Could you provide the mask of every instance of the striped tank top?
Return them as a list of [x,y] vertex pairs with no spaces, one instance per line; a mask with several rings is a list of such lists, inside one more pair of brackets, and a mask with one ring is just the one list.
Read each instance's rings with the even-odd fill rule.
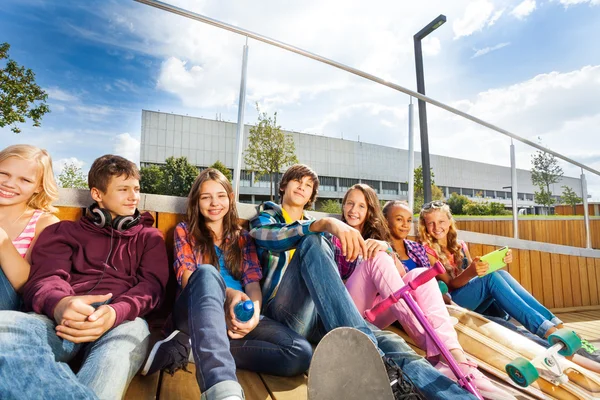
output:
[[24,258],[35,236],[36,226],[39,219],[45,212],[41,210],[35,210],[27,225],[17,238],[15,238],[12,242],[15,247],[20,255]]

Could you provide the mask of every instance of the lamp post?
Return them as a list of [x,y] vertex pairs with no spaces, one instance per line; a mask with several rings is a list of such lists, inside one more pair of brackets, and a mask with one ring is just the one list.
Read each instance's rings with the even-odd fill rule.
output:
[[[427,120],[426,111],[426,103],[419,99],[418,101],[420,133],[423,180],[424,203],[432,201],[430,167]],[[415,61],[416,65],[417,89],[418,93],[425,95],[425,89],[421,40],[447,21],[445,15],[440,15],[426,26],[414,36]]]

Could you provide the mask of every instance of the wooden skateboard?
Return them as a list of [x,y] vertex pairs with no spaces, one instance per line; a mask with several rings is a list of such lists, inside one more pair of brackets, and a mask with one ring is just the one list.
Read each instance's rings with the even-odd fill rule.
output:
[[[451,305],[447,307],[450,315],[458,319],[459,323],[455,327],[460,342],[465,351],[495,369],[494,375],[501,375],[497,372],[501,370],[505,380],[508,376],[505,371],[505,367],[517,358],[522,357],[531,360],[543,355],[548,349],[537,344],[517,333],[490,321],[478,314],[457,306]],[[562,383],[555,380],[551,374],[544,373],[527,388],[519,388],[531,394],[534,391],[542,391],[547,398],[564,399],[600,399],[600,377],[596,374],[581,367],[558,355],[564,374],[568,377],[568,381]]]
[[372,341],[363,333],[353,328],[342,327],[334,329],[325,335],[316,348],[310,366],[308,378],[308,400],[330,400],[334,399],[357,400],[371,399],[384,400],[394,400],[387,372],[381,356]]

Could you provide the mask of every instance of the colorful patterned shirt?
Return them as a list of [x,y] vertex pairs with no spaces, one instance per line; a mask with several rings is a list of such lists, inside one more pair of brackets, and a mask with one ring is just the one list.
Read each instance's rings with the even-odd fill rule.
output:
[[[186,270],[191,271],[195,271],[198,265],[206,262],[205,257],[197,247],[195,239],[189,234],[188,228],[186,222],[181,222],[176,226],[174,234],[174,250],[175,256],[174,267],[178,284],[180,288],[183,274]],[[257,256],[256,247],[248,232],[242,231],[239,238],[239,244],[242,251],[242,274],[241,281],[243,286],[253,282],[259,282],[262,278],[262,273],[260,264]]]

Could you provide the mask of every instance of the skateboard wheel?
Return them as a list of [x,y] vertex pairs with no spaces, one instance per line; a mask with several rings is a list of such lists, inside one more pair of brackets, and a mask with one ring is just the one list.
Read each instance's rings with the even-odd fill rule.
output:
[[563,349],[558,352],[559,354],[567,357],[573,355],[576,351],[580,349],[582,345],[581,340],[577,334],[571,330],[564,328],[553,333],[548,337],[548,341],[551,346],[557,343],[561,343],[563,345]]
[[528,360],[524,358],[520,357],[510,363],[506,365],[505,369],[510,378],[517,384],[520,386],[525,387],[529,386],[532,383],[539,378],[538,372],[534,365]]
[[448,287],[445,282],[441,281],[438,281],[438,285],[440,290],[442,294],[443,295],[447,293],[448,293]]

